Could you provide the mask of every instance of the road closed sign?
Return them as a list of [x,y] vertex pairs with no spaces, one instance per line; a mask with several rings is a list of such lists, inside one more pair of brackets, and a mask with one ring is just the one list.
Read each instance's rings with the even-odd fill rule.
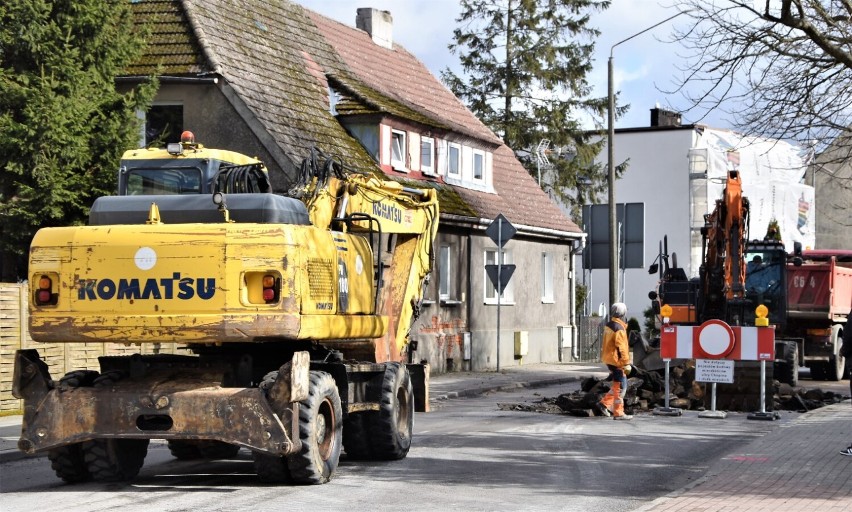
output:
[[695,380],[699,382],[734,383],[734,361],[723,359],[696,359],[696,375]]

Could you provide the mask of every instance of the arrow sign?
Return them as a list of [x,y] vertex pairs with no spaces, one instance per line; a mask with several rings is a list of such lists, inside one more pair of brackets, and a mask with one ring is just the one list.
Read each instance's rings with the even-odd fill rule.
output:
[[516,267],[514,264],[506,264],[500,265],[501,269],[498,283],[498,264],[486,264],[485,267],[486,273],[490,280],[497,290],[497,294],[502,294],[506,286],[507,286]]
[[502,214],[499,214],[489,225],[486,229],[486,233],[497,246],[501,248],[516,234],[517,230]]

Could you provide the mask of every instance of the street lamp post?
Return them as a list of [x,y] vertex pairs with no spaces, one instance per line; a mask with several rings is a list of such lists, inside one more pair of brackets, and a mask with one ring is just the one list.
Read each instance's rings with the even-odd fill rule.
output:
[[614,129],[615,111],[613,68],[613,54],[614,48],[681,15],[693,11],[689,9],[677,13],[612,45],[608,62],[608,132],[607,151],[609,218],[609,305],[618,301],[619,294],[618,271],[618,256],[617,219],[615,191],[615,183],[616,177],[614,159]]

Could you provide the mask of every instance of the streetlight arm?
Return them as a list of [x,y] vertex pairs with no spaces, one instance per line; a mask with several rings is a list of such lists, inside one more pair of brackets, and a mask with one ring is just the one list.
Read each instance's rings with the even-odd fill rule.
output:
[[610,58],[611,60],[613,56],[613,52],[615,47],[649,31],[677,17],[690,12],[694,11],[696,9],[687,9],[679,12],[653,25],[622,40],[617,42],[611,46]]

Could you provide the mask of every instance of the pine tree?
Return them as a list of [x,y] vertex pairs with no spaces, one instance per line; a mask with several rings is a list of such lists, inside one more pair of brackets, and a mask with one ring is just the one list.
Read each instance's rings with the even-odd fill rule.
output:
[[135,111],[148,105],[156,89],[154,80],[122,94],[116,90],[115,77],[141,53],[144,35],[134,25],[129,2],[121,0],[18,0],[0,5],[0,252],[2,256],[1,281],[11,281],[26,278],[26,258],[32,238],[39,227],[82,224],[95,197],[114,192],[118,163],[122,151],[138,145],[139,123]]
[[552,169],[542,173],[542,187],[576,211],[578,205],[596,201],[606,186],[605,168],[593,161],[606,143],[602,133],[582,129],[582,118],[591,118],[600,129],[607,107],[607,98],[590,98],[591,90],[586,78],[592,69],[591,59],[598,30],[589,26],[590,14],[609,7],[609,0],[462,0],[453,43],[448,48],[459,56],[465,76],[458,76],[448,69],[442,71],[442,81],[487,125],[513,150],[531,174],[537,177],[539,172],[534,151],[542,139],[550,140],[552,148],[566,148],[573,158],[551,157]]

